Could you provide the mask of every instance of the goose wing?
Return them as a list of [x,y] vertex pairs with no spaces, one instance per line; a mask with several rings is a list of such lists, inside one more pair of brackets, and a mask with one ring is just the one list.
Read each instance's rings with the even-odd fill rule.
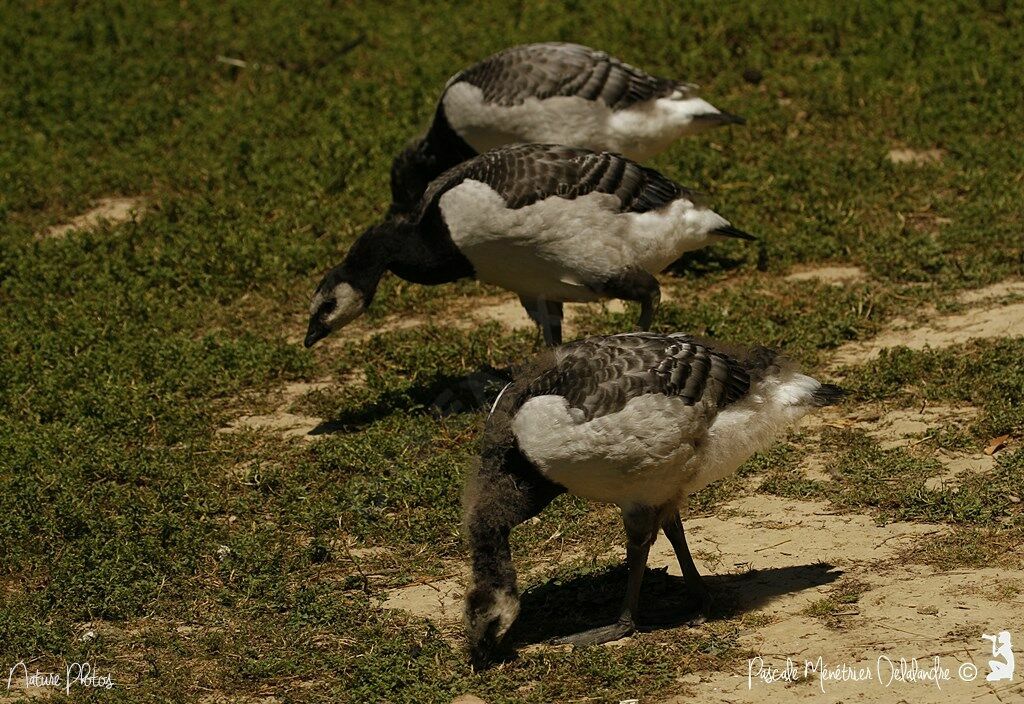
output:
[[661,505],[676,498],[686,475],[679,471],[693,456],[719,410],[744,396],[750,389],[750,377],[744,364],[682,335],[663,335],[639,333],[587,339],[550,352],[548,363],[507,390],[497,405],[501,412],[493,415],[492,428],[499,427],[505,418],[519,449],[544,476],[579,496],[626,505],[630,504]]
[[586,421],[619,412],[632,399],[649,393],[680,399],[688,406],[703,402],[717,410],[743,397],[750,388],[750,377],[744,363],[715,351],[685,335],[664,335],[649,333],[630,333],[614,336],[590,338],[564,346],[555,352],[556,363],[531,380],[526,386],[523,400],[540,395],[558,395],[564,397],[572,408],[579,409]]
[[421,200],[420,218],[449,190],[467,180],[482,182],[497,192],[511,209],[521,208],[553,196],[572,199],[596,192],[615,195],[619,202],[619,211],[640,213],[659,209],[680,198],[696,200],[699,194],[681,186],[652,169],[640,165],[618,154],[557,145],[529,144],[504,147],[487,152],[448,170],[431,183]]
[[688,97],[694,90],[694,86],[669,79],[656,77],[600,51],[572,43],[540,43],[512,47],[496,54],[459,73],[450,80],[448,86],[458,82],[466,82],[479,88],[487,102],[503,106],[517,105],[529,98],[542,99],[559,96],[577,97],[592,101],[601,100],[612,109],[623,109],[637,103],[678,93]]

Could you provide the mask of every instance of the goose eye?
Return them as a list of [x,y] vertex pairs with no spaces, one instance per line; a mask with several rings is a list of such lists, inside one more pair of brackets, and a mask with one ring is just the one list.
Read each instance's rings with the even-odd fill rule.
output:
[[321,316],[325,317],[329,315],[336,309],[337,305],[337,300],[333,298],[327,300],[321,305],[319,313]]

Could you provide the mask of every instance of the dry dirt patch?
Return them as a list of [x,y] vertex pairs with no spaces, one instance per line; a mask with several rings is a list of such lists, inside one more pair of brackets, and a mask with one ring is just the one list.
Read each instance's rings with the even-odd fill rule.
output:
[[906,164],[919,165],[923,164],[936,163],[942,160],[946,153],[944,150],[935,148],[929,149],[895,148],[889,151],[887,155],[887,159],[894,164]]
[[470,312],[473,321],[477,323],[498,322],[508,329],[529,329],[535,326],[529,317],[518,298],[513,295],[499,297],[495,300],[474,307]]
[[[996,465],[996,454],[952,451],[942,448],[933,449],[927,442],[929,434],[945,427],[964,428],[979,416],[981,410],[968,406],[956,407],[937,405],[923,407],[888,409],[870,406],[855,408],[852,413],[833,406],[805,419],[801,428],[813,436],[826,427],[862,429],[884,449],[905,448],[914,453],[934,458],[943,466],[943,473],[925,481],[925,488],[934,489],[953,483],[957,477],[965,473],[977,474],[992,471]],[[825,469],[829,458],[819,454],[812,454],[801,463],[806,478],[827,482],[832,480]]]
[[[0,693],[0,704],[16,704],[30,700],[46,697],[48,698],[54,691],[54,687],[38,687],[30,686],[25,689],[23,680],[20,684],[16,677],[11,681],[10,690]],[[6,689],[6,678],[3,683]],[[34,673],[35,669],[30,672]]]
[[233,420],[225,427],[220,429],[219,432],[240,432],[245,430],[260,431],[275,431],[287,437],[296,437],[311,438],[310,433],[322,423],[321,419],[310,416],[295,414],[285,411],[277,411],[269,414],[245,415]]
[[40,240],[64,237],[72,231],[93,229],[107,222],[113,224],[119,224],[130,220],[142,214],[146,208],[144,199],[137,197],[111,197],[100,199],[95,206],[88,211],[75,217],[66,223],[56,225],[38,233],[35,238]]
[[[311,440],[314,436],[309,434],[324,421],[320,418],[293,413],[289,410],[293,403],[307,394],[331,387],[335,382],[327,379],[313,382],[291,382],[273,392],[269,399],[276,407],[271,413],[244,415],[234,419],[217,432],[226,433],[246,431],[276,431],[287,437],[300,437]],[[346,379],[344,383],[359,383],[359,378]]]
[[952,424],[961,427],[966,425],[978,416],[981,411],[971,407],[954,407],[938,405],[913,408],[891,410],[879,416],[874,423],[867,423],[866,419],[859,421],[859,426],[867,428],[868,435],[879,440],[879,445],[884,449],[905,447],[916,439],[921,439],[930,431]]
[[[1018,634],[1024,626],[1019,604],[985,595],[987,587],[1010,577],[1005,570],[990,569],[937,572],[918,566],[884,565],[857,575],[870,587],[846,613],[838,628],[795,610],[780,610],[774,623],[743,633],[740,644],[758,653],[766,665],[781,668],[788,657],[793,659],[802,675],[805,660],[816,661],[819,656],[830,669],[843,664],[870,670],[871,680],[824,683],[824,695],[817,674],[791,683],[780,681],[765,683],[755,677],[759,663],[738,662],[730,671],[702,673],[702,684],[685,697],[672,697],[668,702],[859,702],[897,703],[1000,702],[1020,701],[1024,687],[1020,682],[991,684],[984,681],[991,649],[980,635],[1006,629]],[[935,656],[952,677],[939,688],[928,682],[886,682],[890,671],[887,659],[897,664],[917,658],[922,670],[933,666]],[[973,681],[963,681],[957,672],[964,662],[969,673],[976,667],[980,675]],[[755,676],[748,686],[748,666]]]
[[[767,613],[786,610],[821,596],[822,587],[801,589],[779,596],[780,604],[775,606],[775,596],[762,600],[765,591],[787,587],[787,580],[797,579],[791,586],[799,586],[799,568],[825,563],[844,568],[891,558],[913,538],[941,530],[938,526],[920,523],[895,523],[880,527],[870,517],[858,514],[836,515],[825,503],[796,501],[765,495],[745,497],[725,504],[718,513],[729,518],[701,517],[685,521],[689,545],[697,556],[698,566],[705,575],[743,574],[755,570],[763,570],[765,589],[754,587],[750,593],[758,593],[759,609]],[[449,625],[461,618],[461,599],[466,585],[466,575],[426,583],[420,583],[390,591],[381,603],[384,608],[399,609],[430,620],[439,625]],[[651,549],[648,566],[653,569],[667,567],[669,574],[680,576],[680,570],[670,544],[662,534]],[[521,578],[521,589],[545,577],[527,574]],[[616,545],[612,552],[624,557],[624,548]]]
[[[719,508],[716,516],[694,518],[684,522],[690,547],[705,558],[696,560],[703,574],[743,573],[752,570],[770,571],[824,563],[843,569],[891,558],[905,545],[906,541],[941,530],[939,526],[921,523],[893,523],[883,526],[877,525],[871,517],[859,514],[838,515],[826,503],[785,499],[770,495],[753,495],[732,501]],[[761,610],[771,614],[821,596],[819,587],[780,595],[762,604]],[[662,534],[651,550],[651,567],[667,566],[670,574],[680,575],[671,546]]]
[[868,279],[865,271],[859,267],[853,266],[826,266],[799,270],[792,272],[784,278],[790,281],[805,281],[814,280],[833,285],[840,286]]
[[433,621],[436,625],[450,625],[456,623],[461,619],[462,609],[462,599],[464,595],[467,581],[467,576],[415,584],[390,591],[381,603],[382,608],[398,610]]
[[941,474],[927,479],[924,484],[925,488],[931,490],[937,490],[947,486],[958,484],[958,479],[971,474],[982,474],[992,472],[996,466],[996,456],[983,453],[959,453],[940,449],[933,456],[944,466]]
[[801,425],[801,430],[817,433],[824,427],[843,428],[859,428],[878,441],[883,449],[902,447],[921,439],[930,432],[949,425],[962,428],[977,418],[980,413],[979,409],[969,406],[955,407],[943,405],[927,405],[911,408],[886,409],[880,406],[860,406],[851,411],[835,407],[830,407],[804,419]]
[[[852,342],[840,347],[833,355],[833,368],[864,363],[873,359],[884,349],[903,345],[911,349],[940,348],[962,343],[975,338],[1014,337],[1024,335],[1024,301],[1010,300],[1006,302],[976,307],[961,313],[935,317],[924,325],[917,325],[904,319],[895,319],[883,333],[869,340]],[[1019,283],[993,286],[969,292],[960,297],[960,302],[968,304],[982,303],[1019,293],[1024,289]]]
[[974,304],[1011,296],[1024,295],[1024,281],[1005,281],[978,289],[970,290],[963,293],[958,297],[959,301],[966,304]]
[[[475,307],[470,312],[472,323],[485,323],[495,321],[510,329],[533,329],[536,325],[529,317],[518,298],[513,295],[507,295],[494,302]],[[601,307],[609,313],[621,314],[627,311],[625,303],[616,299],[595,303],[572,303],[564,305],[563,336],[566,341],[575,338],[578,333],[577,321],[586,310]],[[666,294],[663,288],[662,302],[671,300],[671,294]]]

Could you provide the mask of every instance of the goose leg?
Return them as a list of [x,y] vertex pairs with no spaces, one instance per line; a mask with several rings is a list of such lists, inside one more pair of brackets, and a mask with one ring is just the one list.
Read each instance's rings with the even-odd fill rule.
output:
[[698,625],[705,622],[710,615],[711,599],[710,592],[698,571],[688,547],[680,515],[677,510],[672,516],[665,521],[662,527],[676,554],[681,571],[688,586],[697,593],[701,601],[700,607],[697,615],[687,623],[691,625]]
[[615,623],[557,639],[553,643],[561,645],[568,644],[578,646],[595,645],[615,641],[630,635],[636,630],[635,617],[638,608],[640,591],[650,549],[657,534],[656,513],[646,508],[623,516],[627,534],[627,552],[626,559],[629,572],[626,593],[620,615]]
[[529,298],[521,296],[520,301],[530,317],[539,327],[542,332],[546,346],[559,346],[562,341],[563,304],[558,301],[552,301],[542,298]]
[[551,347],[562,345],[562,334],[563,304],[558,301],[551,301],[542,299],[541,302],[545,322],[543,326],[545,341]]
[[641,306],[641,312],[638,322],[638,327],[643,331],[648,331],[652,325],[655,313],[660,301],[660,285],[653,275],[643,270],[631,270],[616,277],[604,283],[600,288],[601,294],[614,298],[631,301],[639,302]]
[[641,331],[649,331],[653,322],[654,315],[660,302],[660,286],[656,286],[654,289],[650,291],[640,300],[641,310],[638,325]]

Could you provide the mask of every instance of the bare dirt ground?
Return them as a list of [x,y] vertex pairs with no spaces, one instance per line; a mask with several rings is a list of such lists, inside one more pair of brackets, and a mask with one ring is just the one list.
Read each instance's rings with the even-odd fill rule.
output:
[[331,379],[315,382],[292,382],[273,392],[269,399],[275,408],[271,412],[263,414],[242,415],[234,419],[218,432],[239,432],[245,430],[259,431],[266,430],[279,432],[286,436],[313,439],[312,431],[322,423],[322,419],[310,416],[293,413],[289,410],[294,402],[309,393],[329,387],[332,383]]
[[145,210],[145,199],[134,197],[115,197],[101,198],[90,210],[75,217],[66,223],[58,224],[36,234],[38,240],[66,237],[72,231],[93,229],[105,221],[114,224],[126,222],[139,215]]
[[841,286],[848,283],[865,280],[867,276],[863,269],[853,266],[830,266],[826,267],[814,267],[795,270],[784,278],[788,281],[804,281],[811,280],[822,281],[834,285]]
[[[737,662],[732,670],[698,673],[681,679],[678,694],[666,702],[875,702],[1024,701],[1022,681],[987,683],[987,644],[980,636],[997,628],[1024,634],[1024,614],[1018,593],[1024,588],[1024,571],[998,568],[941,571],[909,563],[903,558],[921,540],[946,533],[948,526],[901,522],[879,525],[869,515],[837,512],[822,502],[784,499],[755,491],[722,505],[715,515],[686,521],[691,548],[710,585],[727,590],[744,616],[740,645],[760,654],[764,661]],[[962,295],[963,311],[947,315],[925,311],[924,322],[897,320],[871,340],[848,344],[833,353],[832,368],[865,362],[887,347],[937,348],[974,338],[1024,335],[1024,283],[1009,282]],[[968,423],[977,410],[944,406],[910,409],[848,406],[810,418],[801,431],[813,435],[828,426],[864,428],[885,447],[908,446],[932,428],[951,421]],[[383,609],[398,609],[432,620],[453,643],[459,639],[465,573],[462,565],[453,565],[450,578],[395,589],[379,602]],[[224,430],[265,429],[305,438],[322,419],[293,415],[288,409],[297,398],[330,382],[290,385],[277,392],[278,410],[266,415],[240,417]],[[952,481],[964,469],[980,473],[991,471],[996,461],[986,453],[934,453],[947,471],[931,482]],[[510,328],[532,325],[513,295],[474,308],[475,320],[498,320]],[[840,285],[864,279],[863,271],[848,266],[796,271],[790,278],[817,279]],[[852,584],[864,594],[848,607],[822,617],[807,612],[807,608]],[[805,661],[818,662],[831,670],[845,664],[859,672],[860,681],[825,680],[813,669],[804,676]],[[651,552],[650,567],[680,574],[670,546],[662,535]],[[901,681],[901,659],[926,671],[937,663],[941,680]],[[827,458],[810,453],[799,469],[809,478],[828,482]],[[790,657],[798,674],[796,680],[767,682],[758,677],[759,667],[782,669]],[[520,575],[523,585],[543,579],[543,569]],[[566,326],[571,336],[574,306],[569,306]]]
[[894,148],[888,152],[887,157],[889,161],[895,164],[910,164],[912,165],[934,163],[941,161],[945,155],[945,151],[937,148],[923,149],[901,148]]

